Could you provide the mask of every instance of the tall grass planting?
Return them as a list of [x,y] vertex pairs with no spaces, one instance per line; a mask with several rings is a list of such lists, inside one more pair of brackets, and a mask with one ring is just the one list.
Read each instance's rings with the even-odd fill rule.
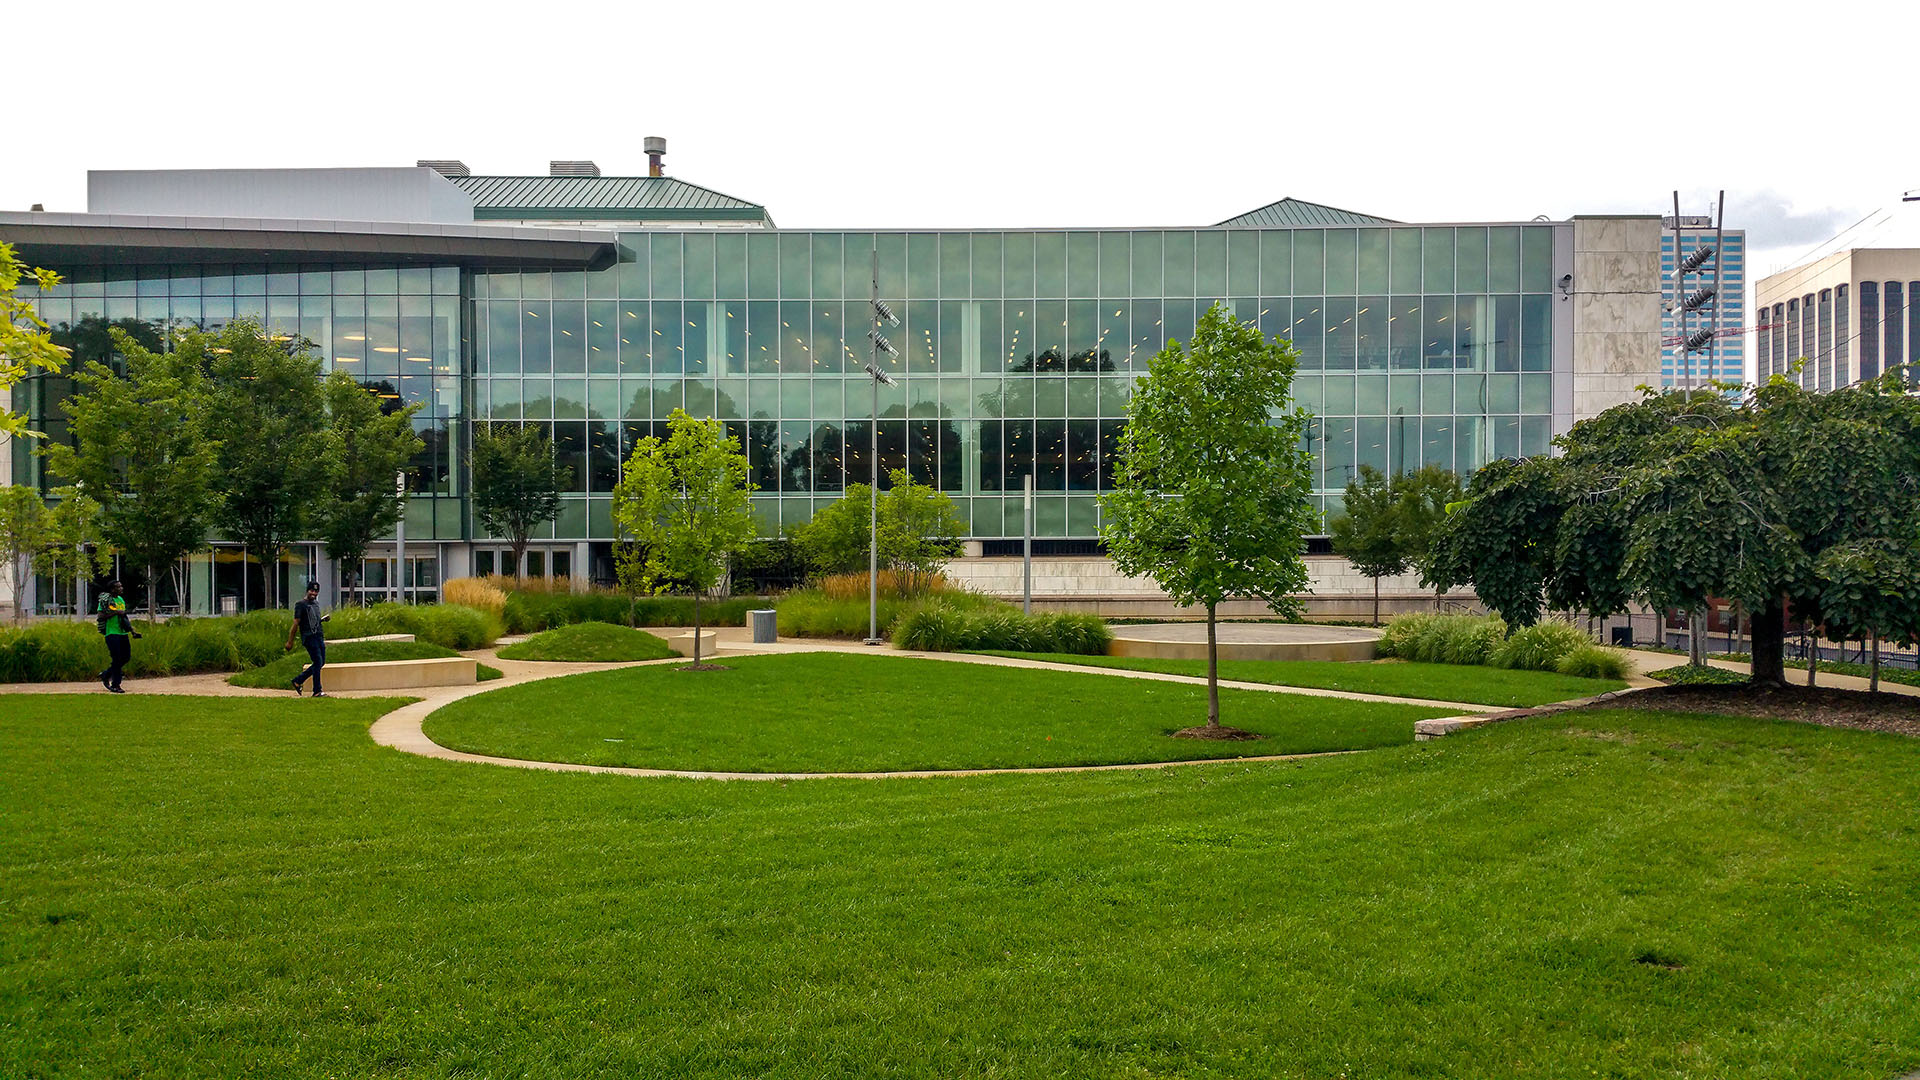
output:
[[444,602],[462,605],[491,613],[497,618],[503,618],[509,593],[489,579],[467,577],[446,580],[441,586],[441,597]]
[[[869,597],[866,574],[840,575],[858,581],[857,592],[835,596],[820,588],[797,590],[780,599],[777,606],[778,632],[784,636],[859,639],[866,637],[869,629]],[[882,588],[877,597],[878,630],[883,637],[889,636],[902,613],[928,602],[928,597],[907,598]],[[997,600],[963,590],[947,587],[932,595],[948,607],[959,610],[984,610],[1004,606]]]
[[1490,662],[1491,666],[1520,670],[1554,671],[1560,660],[1581,646],[1591,644],[1591,639],[1583,630],[1564,622],[1549,620],[1516,630],[1496,649]]
[[1389,623],[1378,646],[1379,655],[1418,662],[1489,666],[1517,670],[1549,671],[1588,678],[1624,679],[1628,666],[1621,653],[1594,644],[1584,630],[1565,621],[1550,620],[1507,633],[1507,624],[1497,616],[1470,616],[1414,613],[1396,617]]
[[[623,594],[598,589],[581,593],[553,591],[512,592],[507,597],[503,615],[509,633],[528,634],[585,622],[602,622],[634,627],[691,626],[695,617],[692,597],[676,596],[629,597]],[[763,605],[760,598],[736,597],[701,601],[699,618],[703,626],[744,625],[747,611]]]
[[1061,612],[1028,615],[1003,604],[986,609],[958,607],[942,599],[918,604],[903,612],[892,628],[891,640],[897,648],[924,651],[988,650],[1103,655],[1112,637],[1110,629],[1095,615]]

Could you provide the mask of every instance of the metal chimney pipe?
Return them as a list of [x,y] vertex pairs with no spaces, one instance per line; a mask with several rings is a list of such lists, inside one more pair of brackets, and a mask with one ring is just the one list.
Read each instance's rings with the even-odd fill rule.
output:
[[666,141],[663,137],[652,136],[643,138],[643,148],[649,159],[649,169],[648,176],[653,177],[660,177],[664,176],[662,159],[666,151]]

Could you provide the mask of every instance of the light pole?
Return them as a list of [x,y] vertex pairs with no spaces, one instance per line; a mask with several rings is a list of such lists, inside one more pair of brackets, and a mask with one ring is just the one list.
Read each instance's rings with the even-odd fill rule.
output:
[[406,471],[402,469],[396,471],[395,485],[396,497],[400,504],[401,511],[396,526],[396,565],[393,583],[396,602],[405,602],[404,577],[406,568],[405,555]]
[[877,275],[877,238],[873,246],[870,302],[871,320],[868,332],[871,358],[865,369],[870,378],[872,397],[872,417],[870,433],[870,525],[869,570],[870,614],[869,635],[863,644],[872,645],[885,644],[878,634],[877,613],[877,513],[880,471],[878,453],[878,388],[883,383],[889,386],[897,385],[894,379],[877,365],[882,350],[892,358],[898,359],[898,351],[880,332],[881,320],[885,319],[889,325],[899,325],[899,318],[879,297]]

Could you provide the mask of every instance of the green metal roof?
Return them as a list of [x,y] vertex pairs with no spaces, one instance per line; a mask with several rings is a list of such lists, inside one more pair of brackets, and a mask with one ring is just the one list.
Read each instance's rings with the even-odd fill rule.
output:
[[1275,228],[1358,225],[1398,224],[1392,220],[1353,212],[1321,204],[1295,199],[1289,197],[1221,222],[1215,227],[1252,227]]
[[771,222],[765,207],[671,177],[491,176],[448,177],[473,200],[476,220],[552,219],[630,221],[750,220]]

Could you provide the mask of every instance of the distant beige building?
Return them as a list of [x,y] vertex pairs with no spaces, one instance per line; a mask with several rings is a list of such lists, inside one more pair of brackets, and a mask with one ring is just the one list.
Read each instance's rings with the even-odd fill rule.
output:
[[[1756,311],[1761,328],[1756,335],[1757,374],[1761,380],[1780,373],[1810,389],[1825,390],[1848,386],[1903,365],[1920,364],[1920,264],[1920,249],[1865,248],[1845,250],[1764,278],[1756,286]],[[1909,383],[1920,386],[1920,369],[1908,368]],[[1805,361],[1796,373],[1794,364]]]

